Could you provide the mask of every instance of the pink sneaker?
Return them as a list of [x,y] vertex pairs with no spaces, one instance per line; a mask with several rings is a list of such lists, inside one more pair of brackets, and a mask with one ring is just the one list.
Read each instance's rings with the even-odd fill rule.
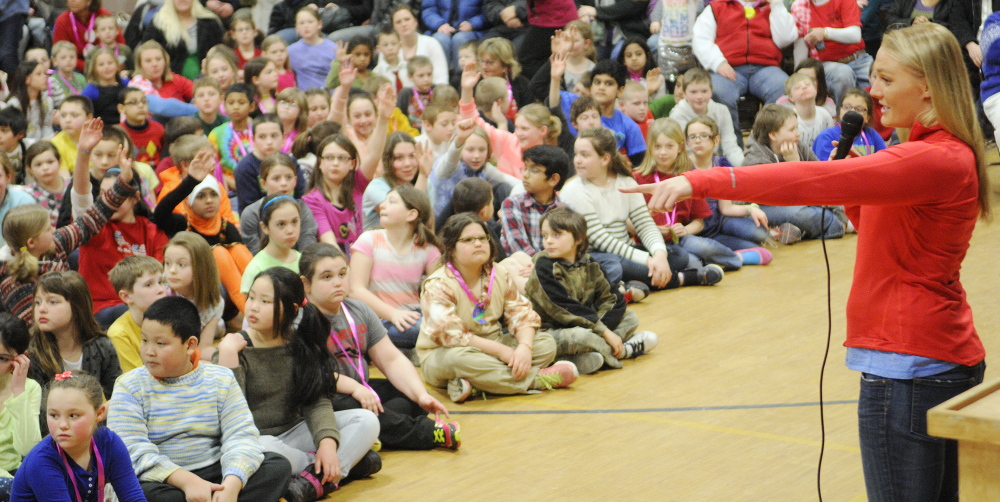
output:
[[571,384],[578,378],[579,373],[577,368],[571,361],[558,361],[549,367],[539,370],[536,376],[532,388],[537,389],[550,389],[566,387]]

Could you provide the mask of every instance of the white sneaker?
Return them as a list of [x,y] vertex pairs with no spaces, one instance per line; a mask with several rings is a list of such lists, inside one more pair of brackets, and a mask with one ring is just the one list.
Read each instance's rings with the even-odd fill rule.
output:
[[658,340],[656,333],[649,331],[642,331],[634,334],[633,337],[624,343],[625,351],[624,359],[634,358],[645,354],[652,351],[656,347]]

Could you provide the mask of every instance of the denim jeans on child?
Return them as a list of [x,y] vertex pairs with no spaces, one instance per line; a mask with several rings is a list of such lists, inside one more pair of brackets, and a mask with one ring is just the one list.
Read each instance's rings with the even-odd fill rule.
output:
[[927,410],[982,382],[985,369],[985,361],[975,366],[959,366],[936,375],[908,380],[896,380],[862,373],[858,410],[860,446],[868,500],[872,502],[907,502],[958,501],[958,483],[957,441],[930,437],[927,433]]
[[832,211],[818,206],[780,206],[760,205],[760,209],[764,212],[768,219],[768,224],[773,228],[785,223],[790,223],[802,230],[802,239],[818,239],[821,235],[821,223],[823,230],[822,236],[827,239],[839,238],[843,237],[845,231],[844,226]]
[[390,321],[382,320],[383,325],[388,333],[388,337],[397,348],[406,349],[410,349],[414,348],[421,326],[422,318],[420,318],[408,328],[401,331]]

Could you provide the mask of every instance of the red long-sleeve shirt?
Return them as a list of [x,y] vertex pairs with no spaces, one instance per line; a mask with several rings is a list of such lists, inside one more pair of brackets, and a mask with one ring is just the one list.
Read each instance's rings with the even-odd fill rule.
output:
[[868,156],[832,162],[793,162],[738,168],[721,168],[683,173],[692,183],[694,197],[745,200],[777,205],[845,205],[858,232],[857,253],[853,283],[847,306],[847,346],[916,355],[971,366],[983,360],[986,353],[974,327],[972,312],[960,281],[960,270],[979,214],[978,199],[979,185],[974,154],[967,145],[940,127],[927,128],[915,123],[910,141]]

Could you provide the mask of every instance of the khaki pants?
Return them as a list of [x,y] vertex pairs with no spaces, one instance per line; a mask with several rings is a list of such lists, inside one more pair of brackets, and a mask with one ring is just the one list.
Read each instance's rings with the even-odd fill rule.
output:
[[[606,366],[619,370],[622,366],[620,361],[614,357],[611,347],[602,336],[596,334],[592,330],[579,327],[546,330],[557,342],[557,356],[573,355],[596,351],[604,357]],[[626,311],[619,325],[612,331],[621,337],[623,342],[630,340],[636,332],[639,322],[638,316],[632,311]]]
[[[474,388],[493,394],[513,394],[526,393],[533,383],[538,370],[549,365],[554,361],[556,353],[556,342],[547,332],[538,331],[533,340],[532,367],[527,376],[520,380],[515,379],[506,363],[495,357],[472,347],[444,347],[433,349],[422,363],[421,368],[425,381],[435,387],[446,388],[449,381],[456,378],[462,378],[468,380]],[[499,333],[487,338],[515,349],[518,344],[517,340],[509,334]]]

